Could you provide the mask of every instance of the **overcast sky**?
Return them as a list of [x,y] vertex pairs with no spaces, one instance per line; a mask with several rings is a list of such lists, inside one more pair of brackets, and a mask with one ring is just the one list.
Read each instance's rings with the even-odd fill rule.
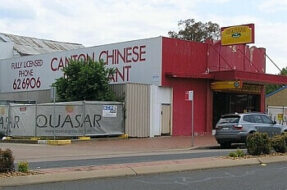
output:
[[[221,26],[227,26],[251,23],[255,23],[255,44],[251,44],[260,47],[265,47],[269,56],[278,64],[280,68],[287,67],[287,0],[0,0],[0,32],[52,40],[81,43],[86,46],[92,46],[110,43],[160,36],[167,36],[168,31],[173,30],[178,31],[177,22],[184,19],[193,18],[197,21],[207,22],[210,21],[217,23]],[[267,61],[267,73],[278,73],[279,71],[272,65],[270,61]]]

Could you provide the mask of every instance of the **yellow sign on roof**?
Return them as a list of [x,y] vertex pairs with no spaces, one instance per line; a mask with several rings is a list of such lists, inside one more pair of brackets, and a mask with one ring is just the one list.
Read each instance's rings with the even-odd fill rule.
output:
[[221,45],[230,45],[241,44],[254,43],[254,24],[247,24],[249,25],[245,25],[226,27],[221,29]]

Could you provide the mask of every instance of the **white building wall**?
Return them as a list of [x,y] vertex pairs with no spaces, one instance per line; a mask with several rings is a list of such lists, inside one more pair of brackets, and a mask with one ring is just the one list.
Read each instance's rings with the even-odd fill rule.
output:
[[151,126],[150,133],[150,137],[159,136],[161,135],[161,105],[164,104],[170,104],[172,107],[172,88],[160,87],[153,85],[151,85],[150,88],[151,88],[150,93],[151,93],[150,97],[150,117],[151,115],[150,122],[151,123],[150,126]]
[[276,123],[287,125],[287,107],[283,106],[268,106],[267,109],[268,114],[271,118],[272,120],[278,122]]
[[0,74],[6,81],[1,80],[0,92],[6,93],[9,92],[44,90],[50,89],[50,87],[55,81],[57,79],[63,76],[62,69],[69,64],[70,60],[87,60],[90,58],[95,61],[102,60],[106,63],[106,67],[116,69],[114,75],[110,76],[111,84],[134,83],[161,85],[162,68],[162,37],[153,38],[117,43],[66,51],[30,56],[26,56],[8,59],[0,59]]
[[14,43],[12,42],[0,42],[0,59],[5,59],[12,58],[13,56],[13,47]]
[[[14,43],[12,42],[0,42],[0,60],[3,59],[7,59],[13,57],[13,47]],[[3,63],[0,62],[0,91],[0,93],[3,85],[3,83],[7,82],[6,81],[6,77],[1,73],[5,71],[2,68],[4,67]]]
[[38,90],[36,91],[16,92],[0,93],[0,101],[3,100],[3,101],[7,100],[14,101],[34,101],[37,103],[49,103],[52,101],[51,98],[50,94],[50,90]]

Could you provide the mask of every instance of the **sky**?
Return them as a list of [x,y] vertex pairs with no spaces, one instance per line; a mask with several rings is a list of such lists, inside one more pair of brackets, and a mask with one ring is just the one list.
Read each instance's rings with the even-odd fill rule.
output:
[[[80,43],[87,47],[111,43],[161,36],[168,36],[168,31],[178,31],[178,21],[192,18],[197,21],[218,23],[221,27],[251,23],[255,23],[255,43],[249,46],[265,47],[268,55],[281,68],[287,67],[287,0],[176,0],[81,0],[0,0],[0,32],[12,34],[60,41]],[[268,60],[266,60],[267,73],[277,74],[280,71]]]

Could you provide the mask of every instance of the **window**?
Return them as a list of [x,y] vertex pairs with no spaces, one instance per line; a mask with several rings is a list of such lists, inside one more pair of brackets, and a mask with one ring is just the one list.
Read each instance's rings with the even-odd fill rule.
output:
[[245,115],[243,118],[244,121],[252,123],[256,123],[255,122],[253,115]]
[[262,117],[263,123],[268,124],[273,124],[273,121],[268,117],[264,115],[260,116]]
[[254,115],[254,122],[257,123],[264,123],[260,115]]
[[226,117],[222,117],[219,121],[220,124],[227,123],[238,123],[240,118],[239,116],[224,116]]

